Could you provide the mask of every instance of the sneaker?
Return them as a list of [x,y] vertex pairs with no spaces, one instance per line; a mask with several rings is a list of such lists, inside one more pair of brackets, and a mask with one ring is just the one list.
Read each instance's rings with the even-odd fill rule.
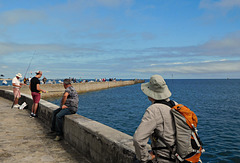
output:
[[30,116],[30,118],[34,118],[38,116],[37,115],[33,113],[31,113]]
[[15,104],[13,107],[17,108],[21,106],[19,104]]
[[54,140],[55,141],[60,141],[62,139],[61,136],[56,136]]

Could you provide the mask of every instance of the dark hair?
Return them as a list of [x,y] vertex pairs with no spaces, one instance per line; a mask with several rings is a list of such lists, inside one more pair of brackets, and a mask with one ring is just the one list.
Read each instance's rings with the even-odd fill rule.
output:
[[64,79],[64,84],[68,85],[71,84],[71,83],[70,79]]

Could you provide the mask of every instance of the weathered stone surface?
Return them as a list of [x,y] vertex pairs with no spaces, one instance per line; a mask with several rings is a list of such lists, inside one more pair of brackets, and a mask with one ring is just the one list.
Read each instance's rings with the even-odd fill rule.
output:
[[[67,154],[64,153],[61,148],[58,148],[57,144],[53,143],[52,139],[47,139],[46,132],[46,128],[51,125],[51,119],[53,110],[58,108],[58,106],[41,99],[39,104],[38,113],[38,118],[34,121],[28,117],[29,115],[29,110],[33,102],[31,96],[23,94],[19,101],[21,103],[26,102],[30,107],[26,107],[26,110],[18,110],[10,109],[12,103],[4,99],[0,100],[0,109],[1,111],[1,104],[3,109],[3,114],[0,113],[0,117],[3,122],[0,123],[0,129],[4,131],[4,135],[0,135],[0,150],[2,145],[5,145],[1,155],[4,156],[0,159],[8,157],[14,158],[13,152],[20,153],[30,148],[22,160],[29,163],[31,159],[35,159],[36,154],[40,156],[39,152],[48,151],[45,153],[51,153],[58,154],[58,156],[46,154],[41,155],[41,159],[37,158],[40,162],[49,159],[49,161],[57,158],[59,162],[74,162],[75,160],[79,160],[77,156],[71,154],[71,150],[70,150],[64,146],[67,142],[79,152],[83,155],[78,155],[82,158],[82,156],[95,163],[132,163],[135,153],[131,136],[114,129],[110,127],[77,114],[64,116],[64,140],[62,146],[66,150]],[[0,97],[12,100],[13,98],[13,92],[9,90],[0,90]],[[16,142],[13,144],[23,148],[21,149],[23,150],[11,152],[8,149],[13,139]],[[14,138],[15,130],[20,130],[18,134]],[[45,149],[40,149],[41,145],[49,147]],[[3,141],[1,145],[1,138],[4,137]],[[65,161],[68,156],[70,161]],[[28,144],[30,139],[32,144]],[[80,162],[85,160],[80,158]],[[26,143],[28,146],[23,147]],[[71,160],[72,157],[77,159]],[[11,126],[11,130],[7,129]],[[5,127],[5,125],[9,125],[9,126]],[[69,156],[68,153],[72,155]]]
[[41,163],[45,162],[50,163],[62,162],[71,163],[91,163],[64,140],[57,142],[53,140],[54,137],[47,134],[49,131],[49,127],[44,125],[38,118],[29,118],[29,110],[11,109],[12,101],[0,97],[0,158],[0,162],[7,163]]

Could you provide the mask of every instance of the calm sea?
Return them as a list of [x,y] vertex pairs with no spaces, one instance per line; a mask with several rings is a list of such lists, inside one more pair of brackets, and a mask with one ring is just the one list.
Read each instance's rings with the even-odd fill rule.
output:
[[[172,93],[172,99],[187,106],[197,114],[199,122],[198,127],[200,137],[204,144],[204,147],[206,151],[201,157],[203,162],[216,163],[228,163],[232,162],[239,163],[240,161],[240,106],[239,108],[240,100],[240,80],[236,79],[224,80],[199,80],[195,79],[187,80],[181,80],[175,79],[166,81]],[[140,122],[143,115],[147,107],[151,104],[142,92],[140,88],[140,84],[136,85],[114,88],[99,91],[80,94],[78,99],[80,100],[78,114],[80,114],[91,119],[98,121],[132,136]],[[56,99],[48,101],[59,105],[61,99]]]

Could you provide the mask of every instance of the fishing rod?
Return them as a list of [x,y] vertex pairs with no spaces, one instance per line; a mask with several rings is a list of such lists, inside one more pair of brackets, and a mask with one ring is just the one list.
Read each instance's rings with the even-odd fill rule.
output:
[[[64,92],[64,90],[62,91],[46,91],[46,93],[57,92]],[[41,90],[40,93],[43,93]]]
[[[36,50],[35,50],[32,56],[26,71],[24,77],[25,78],[28,71],[32,62],[33,58],[36,53]],[[12,103],[11,109],[12,109],[17,98],[18,93],[20,92],[20,88],[19,88],[16,96],[13,101],[13,105]]]
[[28,71],[32,62],[33,58],[33,57],[36,53],[36,50],[33,54],[28,66],[26,71],[24,77],[25,78]]

